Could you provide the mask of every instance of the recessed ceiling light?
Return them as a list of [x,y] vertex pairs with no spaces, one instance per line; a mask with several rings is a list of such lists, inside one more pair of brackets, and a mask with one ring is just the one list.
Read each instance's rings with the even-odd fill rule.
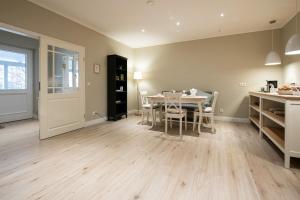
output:
[[146,29],[141,29],[141,33],[142,31],[144,34],[145,30]]
[[153,6],[154,5],[154,1],[153,0],[150,0],[146,1],[146,4],[150,6]]
[[224,17],[225,16],[223,12],[222,14],[221,12],[220,17]]
[[176,26],[180,26],[182,24],[180,22],[176,22]]

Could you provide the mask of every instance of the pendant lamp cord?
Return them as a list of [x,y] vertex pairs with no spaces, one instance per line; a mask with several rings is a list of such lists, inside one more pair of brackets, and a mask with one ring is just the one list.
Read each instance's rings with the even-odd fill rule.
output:
[[274,49],[274,37],[273,39],[274,35],[273,37],[274,33],[274,29],[272,29],[272,52]]
[[296,0],[296,33],[298,33],[298,0]]

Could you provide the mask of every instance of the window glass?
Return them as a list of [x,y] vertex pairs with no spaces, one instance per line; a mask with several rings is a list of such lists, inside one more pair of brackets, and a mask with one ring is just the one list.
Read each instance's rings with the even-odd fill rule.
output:
[[26,77],[26,75],[25,66],[8,66],[7,75],[7,89],[26,89],[25,83]]
[[26,89],[26,78],[27,80],[26,71],[26,54],[22,53],[14,52],[12,51],[0,50],[0,89],[3,90],[21,90]]
[[48,52],[48,93],[53,93],[54,89],[53,91],[54,87],[53,74],[53,52]]
[[3,89],[1,90],[5,89],[4,86],[4,65],[0,65],[0,89]]
[[[62,93],[73,92],[77,90],[79,86],[78,82],[79,70],[78,65],[79,67],[78,61],[79,53],[65,49],[56,47],[54,47],[54,51],[49,50],[48,55],[48,93]],[[50,49],[49,46],[48,49]]]

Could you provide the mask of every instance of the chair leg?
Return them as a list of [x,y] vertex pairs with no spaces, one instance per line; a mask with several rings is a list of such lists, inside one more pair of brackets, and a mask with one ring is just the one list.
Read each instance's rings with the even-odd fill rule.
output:
[[156,110],[154,108],[152,111],[152,119],[154,123],[155,127],[156,125]]
[[202,117],[202,115],[199,115],[199,119],[198,128],[198,132],[200,135],[201,131]]
[[197,119],[197,115],[195,111],[194,113],[193,120],[193,132],[195,129]]
[[142,111],[142,115],[141,119],[142,117],[141,123],[143,126],[144,120],[144,111]]
[[149,116],[150,112],[148,110],[147,115],[147,125],[149,122]]
[[165,133],[167,133],[168,127],[168,123],[167,125],[168,121],[167,123],[167,117],[165,117]]
[[162,122],[162,116],[163,118],[162,113],[162,106],[160,106],[159,114],[160,122],[161,124]]
[[182,118],[180,118],[180,138],[182,138]]
[[185,131],[187,131],[187,112],[185,115]]
[[[152,121],[151,119],[152,127],[153,127],[155,123],[154,118],[154,109],[151,109],[151,113]],[[149,112],[150,112],[150,111],[149,110]]]
[[214,117],[213,115],[210,120],[211,120],[211,122],[212,132],[215,133],[216,132],[215,128],[215,124]]

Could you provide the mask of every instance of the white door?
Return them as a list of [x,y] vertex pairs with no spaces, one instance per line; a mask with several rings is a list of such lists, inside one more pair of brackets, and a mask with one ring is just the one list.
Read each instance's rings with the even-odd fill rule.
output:
[[40,42],[40,101],[39,105],[40,133],[40,138],[43,139],[67,132],[77,129],[82,128],[84,125],[85,120],[84,116],[85,110],[85,80],[84,61],[85,49],[86,48],[62,41],[47,37],[41,37]]
[[31,118],[33,117],[33,99],[32,70],[32,51],[26,49],[22,49],[4,45],[0,45],[0,123],[19,120]]

